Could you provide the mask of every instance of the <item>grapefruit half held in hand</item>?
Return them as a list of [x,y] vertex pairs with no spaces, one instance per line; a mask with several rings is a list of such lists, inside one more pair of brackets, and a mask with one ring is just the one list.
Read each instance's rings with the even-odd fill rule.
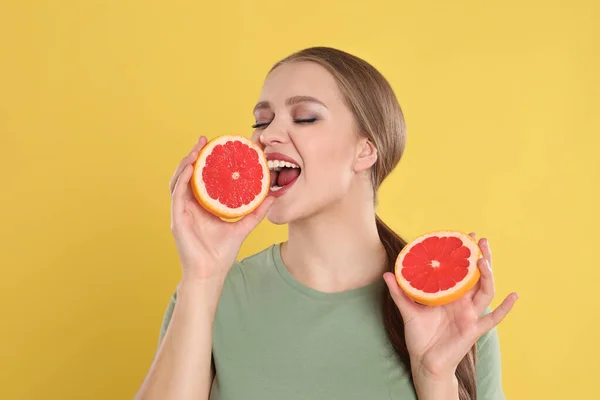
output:
[[397,258],[395,268],[395,276],[399,285],[409,297],[418,303],[429,306],[444,305],[461,297],[474,287],[480,278],[480,272],[477,266],[477,262],[483,255],[476,241],[468,235],[463,233],[450,231],[441,231],[424,234],[406,245]]
[[211,140],[202,148],[194,165],[194,170],[191,181],[192,190],[196,199],[204,209],[223,219],[235,219],[250,213],[264,201],[269,191],[270,185],[270,173],[265,156],[261,148],[250,140],[242,136],[224,135]]

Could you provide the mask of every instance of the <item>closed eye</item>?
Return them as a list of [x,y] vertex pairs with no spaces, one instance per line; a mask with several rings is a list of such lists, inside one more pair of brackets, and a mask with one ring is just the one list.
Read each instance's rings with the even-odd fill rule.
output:
[[[317,118],[310,118],[308,119],[298,119],[294,120],[295,123],[302,124],[308,124],[313,123],[317,121]],[[253,129],[259,129],[264,127],[270,124],[270,122],[268,122],[260,123],[258,122],[253,125],[252,126]]]
[[304,124],[308,123],[312,123],[316,121],[318,119],[316,118],[312,118],[308,119],[298,119],[294,120],[295,123]]
[[253,129],[259,129],[268,125],[269,123],[270,122],[262,123],[258,123],[258,122],[253,125],[252,126]]

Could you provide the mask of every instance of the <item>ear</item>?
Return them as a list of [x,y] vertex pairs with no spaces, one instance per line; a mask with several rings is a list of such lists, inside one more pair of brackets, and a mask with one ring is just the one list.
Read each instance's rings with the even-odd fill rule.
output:
[[377,160],[378,155],[377,150],[371,141],[366,138],[361,138],[357,145],[357,152],[355,161],[353,167],[354,172],[361,172],[367,170],[373,166]]

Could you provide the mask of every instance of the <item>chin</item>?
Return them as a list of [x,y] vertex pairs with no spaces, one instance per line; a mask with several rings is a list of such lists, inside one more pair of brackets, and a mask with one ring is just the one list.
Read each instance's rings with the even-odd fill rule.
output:
[[281,207],[277,207],[275,203],[269,210],[266,215],[266,219],[270,222],[276,225],[281,225],[288,224],[292,220],[289,215],[288,211]]
[[326,195],[316,196],[310,199],[302,198],[290,198],[285,195],[277,199],[267,212],[266,219],[276,225],[283,225],[310,219],[322,213],[338,209],[342,205],[349,195],[348,190],[330,190],[335,188],[329,187],[329,192],[322,190],[315,190],[315,192],[327,193]]
[[266,215],[266,219],[276,225],[282,225],[309,219],[319,213],[320,207],[315,208],[311,207],[304,207],[306,204],[301,205],[296,202],[292,205],[286,204],[283,202],[279,203],[277,200],[269,210]]
[[266,219],[276,225],[282,225],[291,223],[305,218],[306,210],[302,203],[297,201],[289,201],[289,199],[284,198],[280,198],[271,206],[266,215]]

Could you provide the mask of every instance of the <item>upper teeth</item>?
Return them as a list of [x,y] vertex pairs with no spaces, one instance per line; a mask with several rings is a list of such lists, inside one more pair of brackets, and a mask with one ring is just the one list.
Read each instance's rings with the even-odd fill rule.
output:
[[299,166],[293,163],[284,161],[276,160],[269,160],[268,163],[268,168],[271,170],[280,170],[280,169],[285,167],[290,168],[299,168]]

